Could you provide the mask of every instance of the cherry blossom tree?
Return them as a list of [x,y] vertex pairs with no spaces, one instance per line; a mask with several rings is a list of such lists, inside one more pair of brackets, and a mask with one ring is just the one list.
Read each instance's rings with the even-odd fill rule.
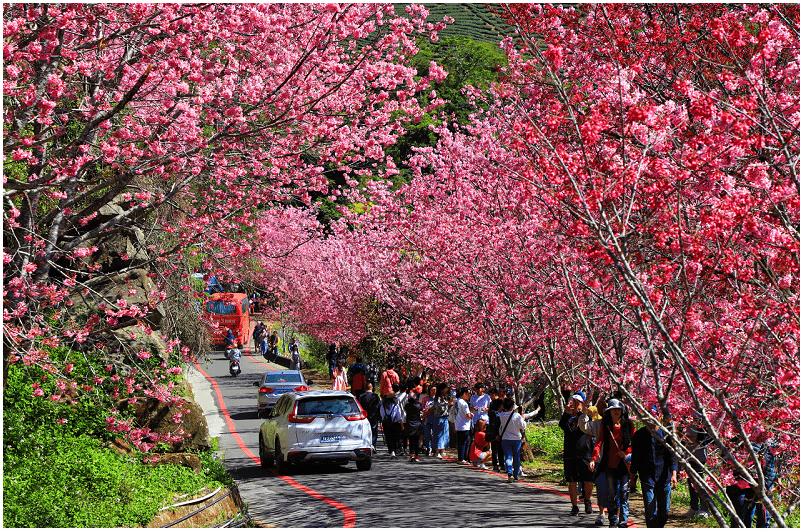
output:
[[[505,78],[486,93],[471,91],[490,106],[458,134],[442,130],[436,150],[419,150],[414,181],[396,192],[375,188],[367,192],[365,214],[350,218],[352,232],[337,235],[346,239],[373,238],[358,260],[384,270],[385,286],[371,290],[396,317],[388,326],[408,356],[427,361],[442,374],[467,379],[499,365],[505,352],[528,373],[547,367],[554,376],[579,366],[586,382],[623,391],[635,414],[645,418],[653,401],[680,423],[698,413],[716,448],[704,480],[688,467],[692,479],[704,482],[735,523],[741,524],[723,493],[732,473],[744,478],[779,525],[786,524],[766,492],[757,445],[769,437],[789,466],[797,466],[798,394],[798,191],[798,10],[795,6],[647,5],[596,5],[574,8],[516,4],[507,6],[508,19],[518,29],[518,38],[504,41],[509,62]],[[684,462],[693,459],[683,443],[674,438],[668,442]],[[716,506],[711,508],[720,525],[726,520]],[[797,495],[783,490],[790,506]],[[525,382],[524,372],[506,374]]]
[[[504,112],[495,115],[509,133],[503,144],[517,146],[525,161],[516,168],[520,177],[570,215],[572,221],[564,235],[573,238],[573,247],[600,273],[589,277],[565,265],[564,274],[573,311],[604,372],[626,390],[633,407],[642,415],[651,399],[680,417],[698,411],[728,465],[756,489],[758,499],[782,522],[767,496],[753,443],[762,441],[765,429],[796,459],[796,421],[786,412],[797,407],[797,301],[798,191],[798,105],[797,88],[799,10],[794,7],[720,6],[595,6],[580,12],[560,8],[512,6],[509,19],[516,24],[526,46],[521,52],[507,44],[515,81],[498,89]],[[586,301],[602,301],[609,316],[618,316],[627,330],[616,344],[600,338],[589,323]],[[615,356],[639,359],[639,375],[617,370]],[[733,454],[733,440],[741,447],[743,457]],[[624,298],[619,296],[611,279],[618,279]],[[724,476],[713,476],[719,488]],[[540,49],[534,35],[547,45]]]
[[[383,149],[402,129],[403,122],[422,115],[415,96],[430,83],[405,62],[416,51],[415,34],[436,32],[437,25],[423,23],[425,9],[410,5],[405,16],[395,16],[392,5],[230,4],[11,4],[4,7],[4,256],[4,370],[12,363],[37,364],[69,381],[68,375],[49,356],[49,349],[64,346],[86,351],[107,331],[133,322],[148,330],[147,313],[167,296],[163,289],[153,289],[142,305],[127,305],[125,296],[103,301],[88,316],[76,314],[74,302],[87,295],[99,296],[98,287],[110,274],[123,275],[136,268],[150,268],[167,278],[180,269],[177,262],[193,258],[208,264],[244,256],[256,243],[249,239],[260,212],[284,202],[307,202],[313,191],[328,192],[326,173],[383,158]],[[114,237],[134,232],[132,251],[116,253],[112,271],[100,267],[98,260]],[[431,76],[443,75],[433,66]]]

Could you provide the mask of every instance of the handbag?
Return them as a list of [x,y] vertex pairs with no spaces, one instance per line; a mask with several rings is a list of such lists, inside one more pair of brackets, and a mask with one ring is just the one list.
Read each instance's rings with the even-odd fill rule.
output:
[[[631,472],[631,463],[627,460],[629,459],[621,459],[625,464],[629,475]],[[612,441],[613,442],[617,452],[621,451],[616,441],[613,436],[610,437]]]

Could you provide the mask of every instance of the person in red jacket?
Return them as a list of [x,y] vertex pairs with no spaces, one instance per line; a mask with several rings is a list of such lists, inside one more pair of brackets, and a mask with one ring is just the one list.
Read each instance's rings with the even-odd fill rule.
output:
[[[628,501],[630,473],[630,465],[631,443],[635,430],[625,411],[625,407],[618,399],[610,399],[607,405],[598,439],[595,445],[589,466],[592,472],[604,472],[608,487],[606,491],[610,527],[620,527],[627,527],[629,510]],[[616,515],[619,508],[619,521]]]
[[469,458],[473,465],[484,470],[489,468],[484,464],[492,460],[492,453],[488,446],[489,444],[486,440],[486,420],[480,419],[476,422],[473,442],[470,448]]
[[380,394],[383,399],[392,391],[392,385],[395,383],[399,383],[400,380],[398,374],[394,370],[394,363],[389,362],[387,366],[387,370],[383,372],[381,376],[380,389]]

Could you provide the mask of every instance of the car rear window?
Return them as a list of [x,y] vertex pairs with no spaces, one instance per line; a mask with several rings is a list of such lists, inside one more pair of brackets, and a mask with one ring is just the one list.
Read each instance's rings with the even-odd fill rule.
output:
[[298,403],[298,415],[336,414],[356,414],[360,413],[360,408],[353,397],[340,396],[338,397],[317,397],[304,399]]
[[276,373],[274,374],[266,374],[265,383],[279,383],[283,382],[290,383],[300,383],[301,379],[300,375],[296,373],[282,373]]

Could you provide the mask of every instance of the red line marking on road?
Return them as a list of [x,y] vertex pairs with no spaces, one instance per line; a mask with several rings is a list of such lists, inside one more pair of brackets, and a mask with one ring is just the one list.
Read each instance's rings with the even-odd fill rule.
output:
[[[268,471],[285,482],[311,496],[321,500],[330,505],[340,510],[344,513],[344,528],[351,528],[355,526],[356,514],[353,509],[339,502],[321,494],[308,487],[303,485],[289,477],[279,475],[275,470],[270,468]],[[260,459],[247,448],[237,431],[227,410],[220,390],[215,380],[202,370],[197,361],[195,361],[195,366],[202,375],[211,382],[217,395],[220,407],[230,431],[238,445],[245,455],[260,466]]]

